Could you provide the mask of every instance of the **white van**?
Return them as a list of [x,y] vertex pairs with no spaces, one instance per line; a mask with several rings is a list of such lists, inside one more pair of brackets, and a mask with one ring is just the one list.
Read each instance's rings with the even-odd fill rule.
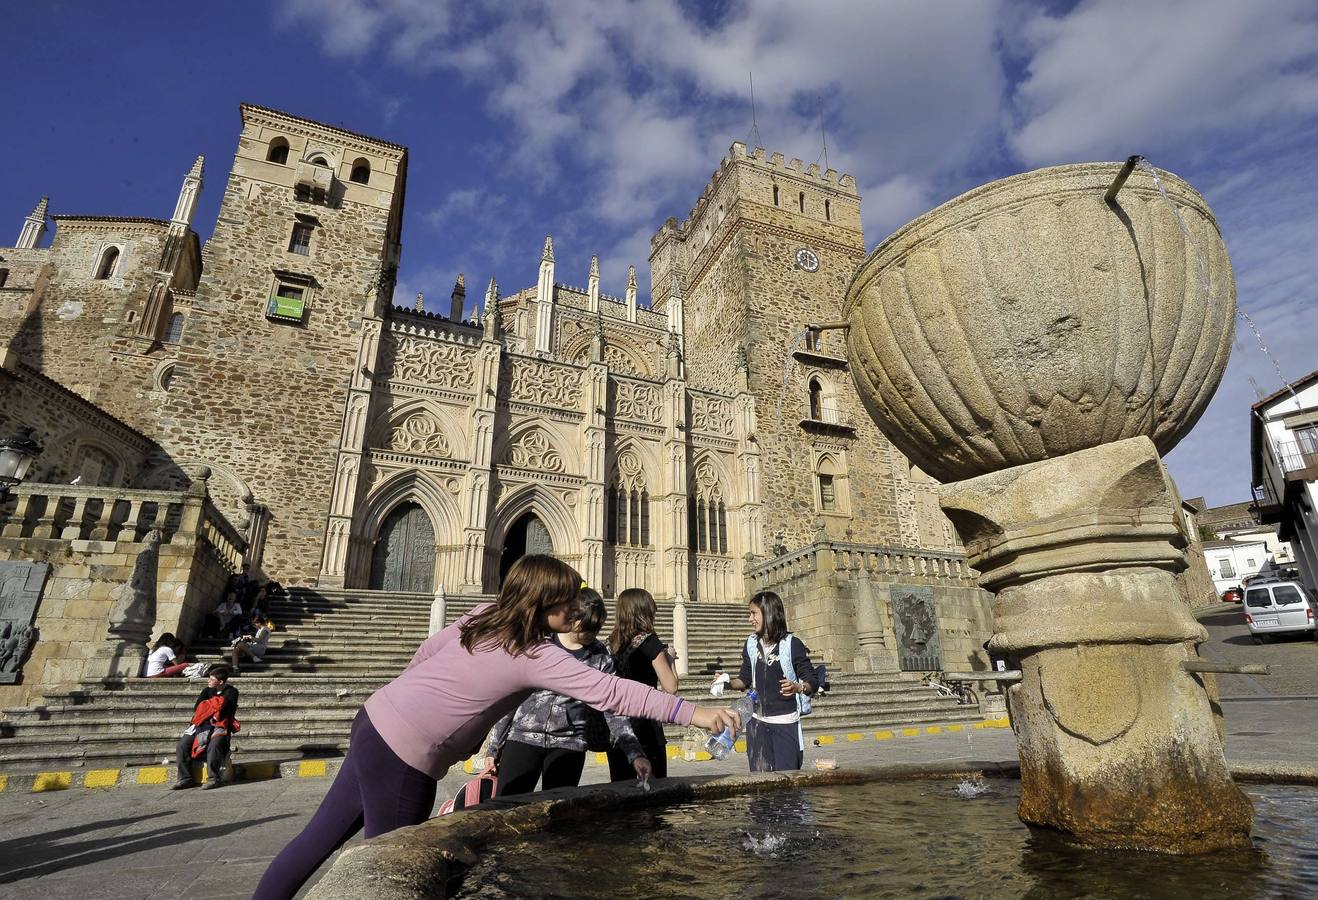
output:
[[1306,632],[1313,635],[1315,627],[1314,608],[1303,587],[1295,581],[1284,580],[1274,581],[1254,580],[1246,588],[1243,606],[1246,622],[1256,644],[1263,644],[1268,635],[1286,633]]

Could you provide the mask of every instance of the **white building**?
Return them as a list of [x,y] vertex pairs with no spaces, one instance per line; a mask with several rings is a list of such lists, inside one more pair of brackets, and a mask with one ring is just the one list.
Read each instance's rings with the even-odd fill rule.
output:
[[1252,486],[1260,524],[1276,524],[1279,539],[1290,542],[1304,582],[1311,591],[1318,587],[1318,432],[1318,370],[1254,404],[1251,411]]
[[1240,587],[1244,581],[1261,573],[1269,574],[1286,565],[1287,561],[1277,559],[1265,540],[1247,540],[1240,538],[1205,541],[1202,546],[1206,562],[1218,596],[1229,588]]

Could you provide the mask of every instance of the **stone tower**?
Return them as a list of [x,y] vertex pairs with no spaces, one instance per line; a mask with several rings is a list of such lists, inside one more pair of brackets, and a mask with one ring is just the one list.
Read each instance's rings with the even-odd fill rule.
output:
[[213,236],[205,245],[202,277],[179,352],[162,421],[161,442],[179,467],[202,461],[216,472],[210,487],[234,491],[238,502],[251,504],[252,495],[269,510],[263,568],[277,577],[304,576],[319,570],[328,526],[336,534],[330,501],[337,488],[353,494],[381,324],[380,305],[391,296],[398,261],[407,157],[405,147],[265,108],[242,105],[242,131]]
[[782,547],[796,549],[824,535],[833,540],[942,549],[947,546],[945,527],[935,501],[924,504],[926,523],[921,524],[919,488],[913,487],[909,465],[875,427],[853,391],[843,332],[825,332],[817,343],[801,336],[806,324],[837,321],[852,273],[866,255],[855,178],[827,171],[735,142],[685,222],[669,219],[651,240],[652,303],[681,337],[687,381],[695,388],[722,390],[744,379],[754,397],[762,514],[757,542],[751,535],[752,553],[765,554]]

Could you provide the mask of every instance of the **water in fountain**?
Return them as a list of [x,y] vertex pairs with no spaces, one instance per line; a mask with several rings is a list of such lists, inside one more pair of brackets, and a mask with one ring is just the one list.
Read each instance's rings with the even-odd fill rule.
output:
[[976,778],[964,779],[956,785],[956,793],[959,797],[967,799],[972,799],[980,796],[990,790],[982,777],[974,777]]
[[787,349],[783,372],[782,386],[777,407],[775,436],[781,432],[783,404],[786,396],[792,372],[797,364],[794,354],[802,345],[810,334],[810,329],[807,328],[793,336],[787,345]]
[[991,778],[972,803],[948,783],[921,781],[831,786],[599,813],[493,846],[453,887],[457,897],[614,897],[647,893],[689,897],[773,897],[794,896],[998,898],[1002,897],[1209,898],[1220,899],[1311,896],[1318,879],[1318,819],[1311,814],[1318,792],[1314,788],[1279,785],[1248,787],[1257,812],[1253,850],[1188,857],[1085,849],[1053,831],[1025,828],[1016,817],[1019,783]]

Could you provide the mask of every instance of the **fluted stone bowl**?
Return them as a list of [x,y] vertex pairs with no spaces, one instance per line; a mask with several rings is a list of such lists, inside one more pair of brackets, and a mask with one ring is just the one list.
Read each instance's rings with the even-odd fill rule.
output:
[[1165,454],[1195,424],[1222,378],[1234,333],[1235,287],[1228,256],[1210,207],[1190,185],[1170,173],[1158,171],[1169,199],[1163,199],[1150,172],[1136,169],[1111,205],[1103,197],[1121,163],[1088,163],[1042,169],[983,185],[924,214],[883,241],[854,275],[846,299],[851,367],[860,396],[882,430],[916,464],[938,479],[951,482],[1144,434]]

